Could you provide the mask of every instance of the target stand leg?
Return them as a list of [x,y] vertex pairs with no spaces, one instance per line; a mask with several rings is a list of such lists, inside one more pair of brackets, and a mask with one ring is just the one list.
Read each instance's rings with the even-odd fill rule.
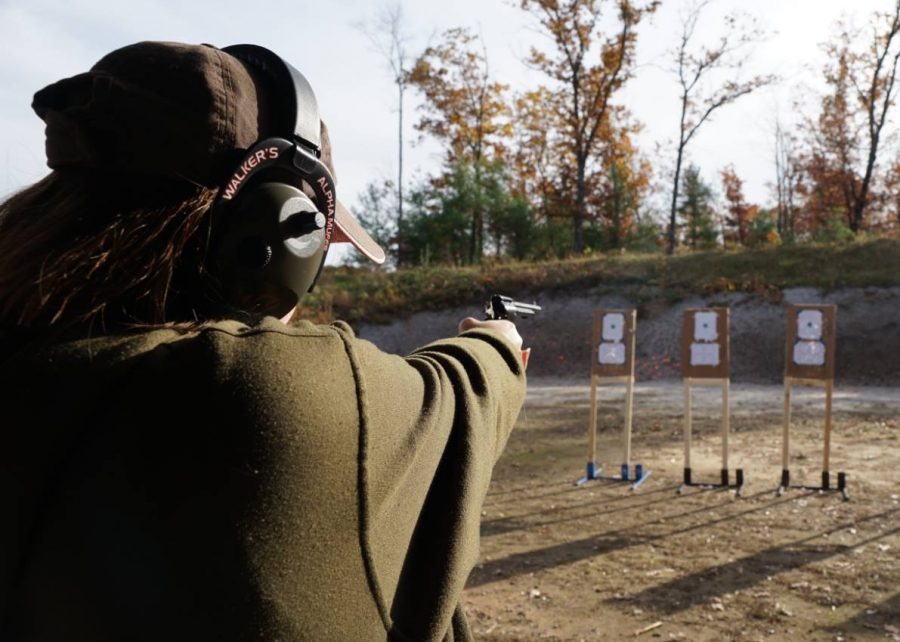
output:
[[[634,384],[634,376],[616,377],[599,377],[592,374],[591,387],[591,406],[588,433],[589,442],[588,459],[585,476],[575,482],[575,486],[581,486],[589,481],[598,480],[617,482],[631,482],[630,489],[634,490],[651,474],[640,464],[634,465],[634,477],[631,476],[631,439],[633,412]],[[596,464],[598,408],[597,393],[600,384],[626,384],[625,423],[622,433],[622,441],[624,461],[621,465],[619,475],[602,476],[602,467]]]
[[736,488],[735,497],[741,497],[743,493],[744,481],[744,474],[743,469],[738,468],[735,472],[735,490]]
[[[729,379],[713,380],[699,380],[685,377],[683,381],[684,391],[684,460],[685,464],[682,484],[676,490],[677,494],[683,494],[686,488],[690,486],[698,486],[706,488],[736,488],[736,497],[740,497],[743,491],[744,477],[743,469],[735,469],[735,483],[731,485],[728,463],[728,437],[730,430],[730,420],[729,391],[730,383]],[[696,482],[692,480],[691,457],[692,435],[692,386],[695,382],[722,386],[722,465],[720,472],[719,482]]]
[[782,496],[787,488],[790,486],[790,473],[788,469],[783,469],[782,474],[781,481],[779,486],[776,492],[777,496]]
[[690,467],[685,467],[683,473],[683,479],[682,483],[678,488],[676,492],[682,495],[686,487],[693,485],[691,477],[692,477],[691,472],[692,472]]
[[589,440],[586,469],[586,475],[575,482],[575,486],[580,486],[590,481],[599,479],[601,469],[596,466],[597,444],[597,421],[598,417],[597,408],[597,389],[598,379],[593,373],[591,377],[590,398],[590,417],[588,427],[588,442]]
[[789,453],[791,414],[791,389],[795,385],[821,386],[825,388],[825,430],[823,448],[823,467],[820,486],[794,485],[794,488],[813,491],[828,492],[840,492],[844,501],[849,501],[849,494],[846,483],[847,475],[841,471],[837,475],[837,487],[831,487],[829,466],[830,462],[830,442],[832,423],[832,403],[833,381],[829,380],[814,380],[790,378],[786,378],[784,394],[784,414],[782,458],[783,466],[781,482],[776,492],[776,496],[782,496],[790,486]]
[[840,492],[844,501],[849,501],[850,499],[848,490],[846,484],[846,474],[843,472],[837,472],[837,486],[832,488],[830,484],[830,472],[826,470],[822,472],[822,485],[820,490],[825,491],[831,491]]
[[589,481],[601,479],[600,473],[602,472],[602,468],[598,468],[595,462],[589,461],[586,465],[586,475],[575,482],[575,486],[580,486]]
[[629,487],[632,491],[639,487],[650,475],[652,471],[645,470],[642,464],[635,464],[634,469],[634,475],[632,478],[629,474],[629,466],[627,463],[623,463],[621,469],[621,481],[628,481],[632,482]]

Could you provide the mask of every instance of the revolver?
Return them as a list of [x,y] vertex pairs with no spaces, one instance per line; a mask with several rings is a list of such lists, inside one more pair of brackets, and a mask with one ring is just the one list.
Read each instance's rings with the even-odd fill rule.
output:
[[485,319],[491,320],[504,319],[510,320],[517,317],[524,318],[528,318],[532,317],[541,310],[541,306],[513,300],[511,297],[496,294],[491,296],[490,300],[484,305]]

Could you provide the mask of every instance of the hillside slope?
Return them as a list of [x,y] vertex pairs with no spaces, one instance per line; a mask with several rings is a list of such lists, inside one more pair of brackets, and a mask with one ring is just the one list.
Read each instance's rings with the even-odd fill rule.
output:
[[[787,308],[792,303],[833,303],[838,305],[837,381],[857,384],[900,385],[900,288],[848,288],[827,292],[812,288],[791,288],[784,291],[780,301],[773,301],[770,297],[746,293],[719,293],[703,296],[691,296],[675,303],[668,303],[663,299],[638,302],[620,294],[588,290],[575,294],[556,292],[538,298],[543,308],[540,316],[517,323],[521,334],[533,349],[529,369],[531,375],[589,379],[591,354],[592,310],[604,307],[637,308],[636,369],[639,380],[679,377],[680,335],[683,309],[692,307],[723,306],[731,308],[732,381],[777,382],[783,378]],[[476,311],[466,307],[457,307],[435,312],[425,312],[388,324],[355,323],[358,334],[388,351],[403,354],[432,340],[455,333],[456,321]]]

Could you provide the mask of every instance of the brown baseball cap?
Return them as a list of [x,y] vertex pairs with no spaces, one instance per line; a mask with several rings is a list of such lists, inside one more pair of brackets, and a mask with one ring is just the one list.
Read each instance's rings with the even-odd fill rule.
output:
[[[266,83],[252,67],[219,48],[209,45],[146,41],[120,48],[104,56],[88,71],[52,84],[35,93],[32,108],[45,123],[47,165],[53,169],[76,168],[106,169],[120,175],[175,177],[209,187],[221,187],[252,144],[269,136],[289,137],[292,127],[285,131],[285,121]],[[338,200],[335,217],[336,231],[331,242],[350,242],[369,259],[382,264],[385,253]],[[325,125],[320,120],[320,157],[334,176],[331,145]]]

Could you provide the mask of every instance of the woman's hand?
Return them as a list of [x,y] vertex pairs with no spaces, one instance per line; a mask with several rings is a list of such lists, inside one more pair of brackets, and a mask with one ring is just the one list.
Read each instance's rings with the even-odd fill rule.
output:
[[460,333],[470,329],[476,328],[485,329],[494,332],[503,336],[513,344],[520,352],[524,368],[527,368],[528,361],[530,356],[531,348],[523,350],[522,348],[523,340],[516,327],[511,321],[505,320],[479,320],[472,317],[468,317],[460,321],[458,328]]

